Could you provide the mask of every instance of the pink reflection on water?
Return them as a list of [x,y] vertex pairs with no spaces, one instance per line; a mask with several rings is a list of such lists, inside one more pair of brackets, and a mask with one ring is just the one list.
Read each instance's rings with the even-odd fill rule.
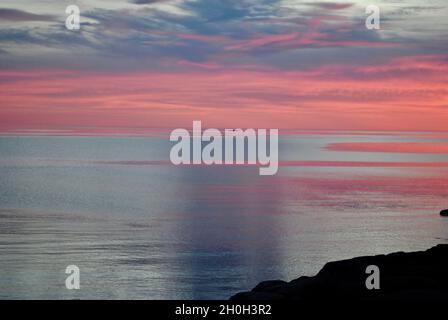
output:
[[421,153],[444,154],[448,154],[448,145],[440,143],[432,143],[398,142],[353,142],[347,143],[332,143],[327,145],[326,149],[333,151],[344,151],[367,152],[380,152],[403,153]]
[[[399,172],[379,174],[364,172],[356,174],[352,173],[322,171],[313,173],[301,173],[295,176],[280,175],[263,180],[254,179],[243,184],[227,184],[223,185],[207,184],[200,188],[200,199],[218,205],[229,203],[237,205],[240,200],[246,207],[255,204],[250,212],[256,214],[291,213],[331,211],[331,212],[348,211],[359,212],[364,209],[370,212],[408,212],[421,211],[436,214],[442,209],[448,206],[448,171],[444,170],[438,171],[431,170],[425,173],[419,172]],[[282,207],[273,210],[273,205]]]
[[[448,162],[394,162],[386,161],[382,162],[374,161],[317,161],[286,160],[282,161],[279,161],[279,166],[284,167],[355,167],[378,168],[439,168],[448,167]],[[175,166],[168,160],[89,160],[85,161],[79,160],[51,160],[55,163],[67,163],[90,164],[115,165],[136,166],[159,165],[170,165]],[[182,164],[177,167],[211,167],[215,166],[236,167],[260,167],[260,164],[250,164],[246,163],[240,164],[232,163],[234,164],[215,164],[209,165],[203,163],[199,164]],[[274,160],[270,163],[274,164]]]

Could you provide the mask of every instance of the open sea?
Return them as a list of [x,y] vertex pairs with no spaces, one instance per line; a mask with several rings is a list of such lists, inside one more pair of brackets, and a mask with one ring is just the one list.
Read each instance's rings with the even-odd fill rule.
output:
[[[367,255],[403,251],[424,250],[438,243],[448,243],[448,219],[440,216],[438,211],[448,207],[448,134],[439,133],[341,132],[296,132],[279,136],[280,167],[276,176],[259,176],[257,166],[174,166],[167,161],[172,143],[165,137],[4,136],[0,137],[0,299],[225,299],[239,291],[249,290],[260,281],[271,279],[291,280],[302,275],[314,275],[329,261]],[[65,268],[72,263],[80,268],[81,290],[65,289]]]

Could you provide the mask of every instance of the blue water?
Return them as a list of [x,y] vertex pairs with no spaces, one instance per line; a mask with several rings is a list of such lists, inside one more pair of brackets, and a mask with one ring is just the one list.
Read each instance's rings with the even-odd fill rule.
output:
[[[361,255],[425,249],[437,243],[448,242],[448,220],[440,217],[437,212],[448,206],[448,167],[417,168],[302,166],[281,167],[276,176],[259,176],[257,167],[176,167],[169,164],[156,164],[151,161],[168,159],[171,144],[165,137],[0,137],[0,298],[52,299],[210,299],[227,298],[236,292],[249,289],[262,280],[279,279],[291,280],[301,275],[313,275],[328,261]],[[448,162],[447,154],[417,154],[346,152],[327,151],[324,146],[333,142],[448,142],[448,138],[415,133],[406,135],[306,134],[282,136],[279,147],[281,160],[298,160],[430,162]],[[65,289],[65,267],[71,264],[77,265],[81,272],[81,290]]]

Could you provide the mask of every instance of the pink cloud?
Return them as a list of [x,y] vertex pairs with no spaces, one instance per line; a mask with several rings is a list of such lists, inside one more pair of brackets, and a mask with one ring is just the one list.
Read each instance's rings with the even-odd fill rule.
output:
[[[446,66],[440,63],[445,56],[427,58],[421,57],[409,57],[405,75],[383,72],[401,66],[394,61],[387,62],[376,72],[374,67],[349,65],[328,65],[304,71],[256,70],[225,68],[211,62],[197,63],[177,61],[185,69],[175,72],[153,72],[105,73],[40,70],[18,71],[0,71],[0,130],[90,128],[103,128],[128,131],[133,129],[166,127],[190,127],[193,120],[201,119],[208,127],[257,127],[286,129],[403,130],[445,131],[448,120],[448,74],[445,70]],[[369,77],[359,78],[364,72],[369,72]],[[425,76],[421,77],[424,68]]]
[[207,69],[217,69],[221,66],[215,63],[201,63],[184,60],[179,60],[181,61],[176,62],[180,65],[190,66],[195,67]]

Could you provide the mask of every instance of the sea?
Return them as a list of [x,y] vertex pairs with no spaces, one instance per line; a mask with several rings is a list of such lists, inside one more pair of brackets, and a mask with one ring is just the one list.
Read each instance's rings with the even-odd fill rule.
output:
[[[260,176],[258,166],[182,165],[170,164],[169,155],[172,144],[166,135],[153,134],[137,136],[4,135],[0,137],[0,299],[226,299],[238,292],[249,290],[261,281],[279,279],[289,281],[303,275],[313,276],[328,262],[363,255],[383,254],[392,252],[424,250],[439,243],[448,243],[448,218],[441,217],[439,211],[448,207],[448,132],[383,132],[293,131],[279,135],[280,166],[277,175]],[[66,289],[66,267],[76,265],[80,271],[80,290]]]

